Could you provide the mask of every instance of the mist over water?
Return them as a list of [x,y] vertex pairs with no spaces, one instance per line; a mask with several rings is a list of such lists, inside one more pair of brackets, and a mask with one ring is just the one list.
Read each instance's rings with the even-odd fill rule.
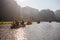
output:
[[52,23],[46,22],[42,22],[39,24],[38,24],[35,22],[34,21],[32,25],[26,25],[26,27],[22,28],[24,27],[17,29],[10,29],[10,26],[12,25],[0,25],[1,26],[3,27],[1,29],[0,27],[0,31],[1,37],[0,35],[1,39],[2,40],[60,40],[60,23],[56,22],[50,22]]

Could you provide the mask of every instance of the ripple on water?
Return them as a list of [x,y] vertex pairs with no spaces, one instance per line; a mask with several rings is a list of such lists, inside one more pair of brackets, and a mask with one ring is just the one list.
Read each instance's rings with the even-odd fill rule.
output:
[[[48,22],[42,22],[40,24],[34,23],[32,25],[26,25],[26,27],[23,28],[23,27],[18,29],[10,29],[10,27],[9,27],[10,25],[3,25],[3,27],[2,27],[3,29],[0,29],[0,36],[2,39],[1,40],[60,40],[59,38],[60,38],[60,23],[57,23],[57,22],[48,23]],[[0,25],[1,26],[1,25]],[[4,28],[3,27],[4,27]],[[6,27],[6,28],[5,28]]]

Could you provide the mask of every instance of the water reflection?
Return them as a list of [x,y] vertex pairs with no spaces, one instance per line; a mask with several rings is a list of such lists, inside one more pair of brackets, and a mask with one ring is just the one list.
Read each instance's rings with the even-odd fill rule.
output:
[[[8,29],[9,31],[7,31],[7,29],[4,30],[3,35],[4,33],[7,33],[7,35],[4,36],[8,38],[7,40],[11,40],[12,39],[12,40],[60,40],[60,23],[57,23],[57,22],[52,22],[52,23],[49,23],[49,22],[41,22],[40,24],[37,24],[36,22],[33,22],[33,24],[32,25],[26,25],[26,27],[23,28],[23,27],[18,29]],[[8,36],[7,35],[10,35],[10,37]],[[8,34],[10,32],[10,34]],[[7,32],[4,31],[7,31]],[[0,30],[1,31],[1,29]],[[11,38],[9,39],[9,38]],[[13,38],[15,38],[13,39]],[[6,25],[5,26],[6,26]]]
[[23,29],[24,28],[21,28],[17,29],[12,29],[13,31],[13,35],[14,33],[15,40],[26,40],[25,36],[24,38],[25,33]]
[[27,25],[25,29],[24,27],[24,32],[26,33],[25,37],[26,35],[27,40],[60,40],[60,31],[59,33],[60,29],[60,26],[59,28],[60,24],[60,23],[52,22],[53,23],[44,22],[39,23],[41,24],[34,23],[31,25]]

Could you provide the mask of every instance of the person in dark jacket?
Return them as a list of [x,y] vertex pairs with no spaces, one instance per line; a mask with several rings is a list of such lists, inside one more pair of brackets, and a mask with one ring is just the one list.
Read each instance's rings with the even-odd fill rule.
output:
[[19,23],[16,19],[15,22],[15,26],[19,26]]
[[14,21],[13,22],[13,23],[11,27],[11,29],[16,28],[19,26],[19,22],[16,20]]
[[24,21],[22,19],[21,23],[21,27],[25,27]]
[[22,26],[24,23],[23,19],[21,22]]

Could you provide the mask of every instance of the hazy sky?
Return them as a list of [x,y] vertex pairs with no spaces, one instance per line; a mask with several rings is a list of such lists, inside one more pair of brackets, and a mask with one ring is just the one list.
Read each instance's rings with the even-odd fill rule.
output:
[[38,10],[46,9],[50,9],[54,11],[60,9],[60,0],[16,0],[19,6],[20,5],[22,7],[29,6],[33,8],[40,9]]

